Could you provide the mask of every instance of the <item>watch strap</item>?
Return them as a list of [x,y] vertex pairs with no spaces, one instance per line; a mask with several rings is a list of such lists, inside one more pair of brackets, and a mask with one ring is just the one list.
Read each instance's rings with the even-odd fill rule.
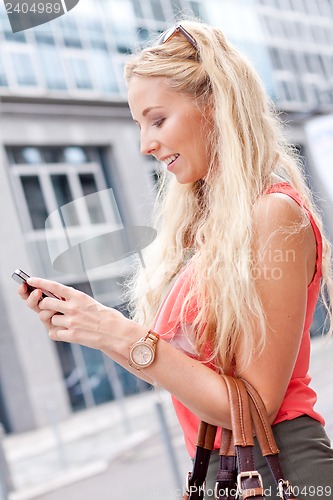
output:
[[[155,358],[156,350],[156,346],[158,341],[160,337],[159,335],[151,330],[149,330],[146,335],[130,346],[129,365],[139,371],[143,368],[150,366],[153,362]],[[138,346],[144,344],[149,345],[152,352],[153,357],[151,361],[146,366],[144,365],[140,365],[133,359],[132,354],[133,350]]]

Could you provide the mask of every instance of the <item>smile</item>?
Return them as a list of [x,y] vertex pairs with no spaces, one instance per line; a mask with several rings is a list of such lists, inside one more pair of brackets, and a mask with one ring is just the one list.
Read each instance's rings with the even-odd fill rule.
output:
[[180,156],[179,154],[175,154],[163,160],[166,165],[169,166]]

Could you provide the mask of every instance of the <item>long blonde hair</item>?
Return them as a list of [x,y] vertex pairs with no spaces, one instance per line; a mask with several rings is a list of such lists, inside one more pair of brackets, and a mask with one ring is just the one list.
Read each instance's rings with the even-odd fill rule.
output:
[[[265,316],[253,276],[253,206],[258,197],[270,184],[270,175],[274,173],[297,189],[321,230],[322,224],[303,176],[299,160],[294,150],[286,141],[280,121],[257,74],[247,59],[228,43],[221,31],[199,22],[185,20],[180,23],[196,40],[198,47],[194,48],[183,35],[175,36],[166,43],[146,48],[130,59],[125,68],[125,76],[127,83],[135,76],[166,78],[171,88],[193,97],[205,111],[208,107],[213,115],[214,131],[208,139],[210,163],[207,178],[193,183],[181,184],[174,178],[169,179],[163,173],[153,222],[159,236],[143,255],[147,267],[139,269],[130,285],[130,304],[134,319],[149,327],[155,316],[168,283],[180,270],[193,248],[191,286],[182,306],[181,318],[184,323],[189,305],[194,297],[200,298],[200,306],[193,326],[198,333],[196,340],[198,352],[203,353],[207,344],[212,348],[212,359],[221,370],[228,370],[237,350],[237,365],[244,368],[256,352],[260,353],[265,345],[266,335]],[[333,284],[331,275],[330,246],[323,234],[323,267],[322,294],[331,318],[329,299],[333,299]],[[256,318],[256,326],[248,317]],[[241,357],[238,350],[241,344]]]

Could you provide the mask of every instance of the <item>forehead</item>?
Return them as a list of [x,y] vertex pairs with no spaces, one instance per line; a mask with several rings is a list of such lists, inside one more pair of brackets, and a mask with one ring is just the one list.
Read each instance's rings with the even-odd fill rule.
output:
[[128,85],[128,100],[131,111],[133,115],[141,115],[144,110],[150,107],[177,105],[187,100],[184,95],[171,88],[166,78],[156,77],[150,77],[134,76],[130,81]]

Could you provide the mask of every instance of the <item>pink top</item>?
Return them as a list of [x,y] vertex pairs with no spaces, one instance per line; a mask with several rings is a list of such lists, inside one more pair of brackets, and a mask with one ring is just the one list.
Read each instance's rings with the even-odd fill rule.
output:
[[[311,379],[308,373],[310,360],[310,328],[318,297],[322,272],[321,266],[322,256],[322,241],[321,234],[311,214],[303,203],[297,191],[287,183],[278,183],[268,189],[265,193],[283,193],[291,197],[295,202],[306,210],[313,229],[316,240],[317,253],[315,274],[311,282],[308,286],[307,305],[303,334],[296,363],[284,398],[274,424],[287,420],[291,420],[305,414],[319,421],[324,425],[324,418],[313,409],[317,399],[315,392],[309,386]],[[190,356],[197,357],[195,349],[191,342],[191,324],[196,314],[196,303],[192,304],[186,318],[186,336],[180,326],[180,312],[184,297],[188,289],[190,281],[189,276],[190,270],[188,266],[184,266],[169,289],[161,305],[152,328],[166,340]],[[200,420],[181,403],[172,397],[177,416],[184,433],[186,446],[191,457],[195,454],[196,439]],[[219,448],[221,430],[219,429],[216,437],[215,448]]]

